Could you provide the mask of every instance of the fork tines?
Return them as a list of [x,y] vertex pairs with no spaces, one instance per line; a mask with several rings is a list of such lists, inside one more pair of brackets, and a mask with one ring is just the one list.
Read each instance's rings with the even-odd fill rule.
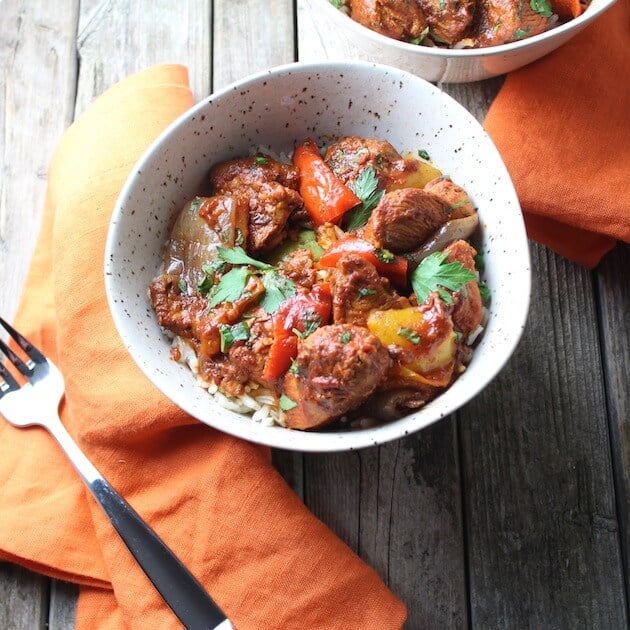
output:
[[[25,361],[0,338],[0,352],[5,355],[14,368],[27,378],[33,375],[35,368],[38,363],[46,363],[46,359],[39,350],[32,345],[26,338],[19,333],[0,316],[0,325],[7,331],[10,336],[25,353],[28,359]],[[18,382],[1,360],[0,363],[0,395],[19,388]]]

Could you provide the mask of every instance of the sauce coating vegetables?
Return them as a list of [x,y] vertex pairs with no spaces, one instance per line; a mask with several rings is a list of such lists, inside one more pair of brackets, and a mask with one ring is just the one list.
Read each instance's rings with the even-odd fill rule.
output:
[[403,157],[385,140],[347,136],[329,145],[323,156],[311,138],[298,143],[288,164],[262,152],[212,166],[209,176],[210,196],[193,198],[182,210],[165,245],[164,266],[148,289],[160,325],[175,338],[173,356],[176,361],[187,356],[201,383],[232,406],[249,401],[255,418],[297,429],[314,429],[342,419],[351,424],[368,416],[387,420],[418,408],[449,387],[469,362],[484,316],[474,247],[468,241],[478,226],[477,212],[466,191],[444,176],[427,158]]

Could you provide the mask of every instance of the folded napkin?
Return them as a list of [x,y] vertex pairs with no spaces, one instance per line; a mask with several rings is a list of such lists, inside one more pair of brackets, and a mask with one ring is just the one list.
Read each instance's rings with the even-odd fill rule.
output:
[[[223,434],[193,420],[159,394],[135,366],[125,350],[111,321],[104,292],[102,262],[108,221],[119,190],[138,157],[165,126],[193,104],[185,67],[169,65],[154,67],[126,79],[106,92],[67,130],[53,158],[49,174],[44,224],[15,325],[56,361],[66,377],[66,398],[62,410],[63,421],[95,464],[195,574],[239,630],[250,628],[400,629],[406,616],[405,607],[388,591],[375,572],[311,514],[272,467],[269,450]],[[18,430],[0,421],[0,558],[82,585],[77,614],[77,629],[176,628],[180,625],[136,564],[51,437],[42,429]]]
[[[630,0],[618,0],[617,4],[598,18],[567,44],[540,60],[507,76],[505,83],[489,110],[484,125],[496,144],[513,178],[523,209],[529,236],[568,258],[589,267],[594,267],[619,239],[630,243]],[[563,0],[561,6],[568,12],[580,10],[575,0]]]

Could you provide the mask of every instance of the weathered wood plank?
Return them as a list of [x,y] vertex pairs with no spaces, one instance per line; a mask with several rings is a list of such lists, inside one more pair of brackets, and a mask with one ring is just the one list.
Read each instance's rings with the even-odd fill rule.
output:
[[47,617],[48,580],[44,577],[30,572],[20,567],[6,563],[0,563],[0,627],[4,630],[36,630],[45,628]]
[[537,245],[532,245],[534,289],[528,326],[516,354],[492,385],[460,412],[470,579],[471,621],[474,628],[627,628],[627,621],[610,456],[608,431],[592,283],[589,273]]
[[213,57],[213,86],[215,90],[255,72],[294,61],[295,54],[293,29],[294,19],[294,4],[292,0],[268,0],[262,3],[254,0],[214,0],[215,19]]
[[50,600],[49,611],[48,630],[71,630],[75,626],[76,606],[79,586],[57,580],[52,580],[50,591]]
[[[38,233],[42,214],[47,165],[55,145],[72,118],[76,76],[75,37],[78,13],[78,2],[71,0],[60,2],[27,2],[10,0],[2,3],[0,14],[0,66],[3,79],[0,83],[0,208],[0,314],[11,319],[15,310]],[[3,563],[0,567],[0,629],[44,628],[48,620],[49,579]]]
[[0,296],[0,313],[12,319],[41,222],[47,165],[54,146],[71,119],[76,71],[74,40],[78,6],[77,0],[61,2],[30,2],[23,0],[6,0],[0,11],[0,64],[2,76],[0,83],[0,154],[2,162],[0,173]]
[[207,96],[210,88],[209,64],[211,43],[209,30],[212,19],[210,0],[204,0],[174,3],[163,0],[83,0],[81,6],[77,43],[79,58],[79,68],[76,107],[76,115],[80,114],[95,97],[116,82],[134,72],[158,63],[181,63],[189,67],[191,86],[197,99]]
[[628,373],[630,366],[630,275],[630,244],[619,244],[615,250],[604,259],[596,274],[599,297],[604,366],[606,383],[606,396],[610,424],[611,446],[615,476],[618,515],[621,523],[620,536],[625,569],[627,602],[630,602],[630,380]]

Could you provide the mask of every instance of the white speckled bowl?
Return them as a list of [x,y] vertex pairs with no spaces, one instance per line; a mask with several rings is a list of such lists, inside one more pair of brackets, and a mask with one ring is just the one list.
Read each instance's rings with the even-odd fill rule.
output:
[[[134,169],[122,191],[113,215],[106,245],[105,274],[107,294],[114,321],[129,352],[149,379],[169,398],[199,420],[224,431],[252,441],[286,449],[309,451],[334,451],[355,449],[383,443],[420,430],[464,405],[493,379],[511,355],[521,335],[528,309],[530,290],[530,270],[528,246],[518,199],[501,157],[477,121],[454,100],[420,78],[393,68],[361,62],[286,65],[249,77],[205,99],[173,123],[154,143]],[[486,260],[486,279],[492,295],[488,325],[467,371],[444,393],[421,410],[402,419],[373,428],[351,431],[302,432],[278,427],[267,427],[217,405],[196,383],[190,371],[169,358],[170,343],[161,332],[147,296],[147,286],[159,270],[162,248],[174,216],[197,191],[213,163],[248,153],[256,146],[267,145],[277,152],[291,152],[295,142],[311,135],[320,141],[351,134],[387,139],[400,151],[426,149],[439,167],[467,190],[479,210],[483,230],[478,245]]]
[[581,31],[592,21],[614,4],[616,0],[594,0],[581,16],[539,35],[503,45],[481,49],[470,49],[454,50],[426,47],[398,41],[375,32],[354,21],[331,4],[329,0],[308,0],[311,6],[313,21],[328,59],[363,60],[386,64],[406,70],[430,81],[450,82],[454,83],[478,81],[513,71],[542,57],[562,45]]

